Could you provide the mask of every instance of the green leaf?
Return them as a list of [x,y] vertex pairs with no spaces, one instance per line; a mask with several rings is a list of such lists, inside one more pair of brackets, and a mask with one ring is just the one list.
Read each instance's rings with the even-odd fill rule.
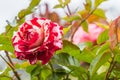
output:
[[0,76],[0,80],[10,80],[12,79],[8,76]]
[[64,35],[66,35],[72,26],[72,25],[67,26],[69,27],[64,27],[63,29]]
[[[74,77],[73,79],[72,77],[71,80],[88,80],[87,71],[88,70],[81,66],[77,66],[71,65],[73,66],[66,66],[71,70],[70,73],[71,71],[70,75]],[[78,79],[74,79],[74,78],[80,78]]]
[[31,73],[32,73],[32,71],[38,66],[36,65],[31,65],[26,67],[26,72]]
[[70,3],[72,1],[70,0],[65,0],[64,4],[66,5]]
[[103,31],[100,35],[99,35],[97,40],[97,44],[99,44],[103,43],[109,39],[108,32],[108,30]]
[[17,27],[24,23],[25,21],[25,17],[20,19],[17,21],[17,23],[18,25],[14,27]]
[[95,0],[94,6],[97,7],[103,2],[108,0]]
[[102,18],[106,18],[105,13],[105,11],[99,8],[97,8],[93,13],[93,14]]
[[3,45],[1,46],[0,44],[0,50],[5,50],[9,52],[14,53],[14,48],[10,45]]
[[32,9],[39,4],[41,0],[32,0],[28,8],[31,9]]
[[[108,43],[107,43],[103,45],[98,51],[99,54],[94,58],[90,65],[89,69],[90,73],[90,77],[92,78],[100,67],[105,63],[111,58],[111,54],[108,48],[109,48],[109,47]],[[107,47],[107,48],[106,49],[106,47]]]
[[[48,76],[51,75],[52,72],[51,71],[48,67],[49,66],[44,65],[44,66],[39,65],[41,64],[37,64],[35,65],[31,65],[26,67],[26,72],[28,72],[31,76],[32,79],[38,80],[38,76],[43,80],[47,80]],[[47,73],[46,74],[46,72],[47,72]]]
[[119,64],[120,62],[120,54],[118,54],[115,59]]
[[[15,31],[19,30],[18,29],[18,26],[12,27],[7,26],[6,29],[6,34],[5,32],[6,36],[8,36],[11,40],[14,32]],[[9,27],[9,31],[8,29]]]
[[120,50],[118,46],[116,46],[113,51],[113,52],[115,56],[115,61],[119,63],[120,65]]
[[78,66],[79,65],[79,61],[73,57],[66,53],[60,52],[59,53],[59,54],[54,55],[54,58],[53,56],[52,61],[58,64],[60,64],[66,66],[70,65],[74,65]]
[[82,23],[82,27],[84,31],[88,32],[88,25],[87,21],[85,21]]
[[109,25],[101,23],[102,22],[95,22],[95,24],[102,28],[107,29],[109,29]]
[[20,19],[21,19],[32,12],[31,11],[30,9],[24,9],[22,10],[18,13],[19,20]]
[[[68,54],[64,53],[63,53],[60,51],[55,52],[58,54],[54,55],[54,58],[53,56],[52,61],[58,64],[65,65],[69,65],[70,64],[69,59],[70,56]],[[60,53],[61,53],[61,54],[60,55]]]
[[94,58],[95,58],[95,54],[91,51],[86,49],[84,49],[80,55],[79,60],[82,61],[86,62],[91,63]]
[[94,45],[93,44],[92,42],[81,42],[83,43],[79,43],[77,46],[81,49],[79,50],[84,50],[86,48],[90,48]]
[[92,3],[91,0],[86,0],[86,3],[84,5],[86,10],[89,11],[91,10]]
[[80,16],[75,15],[73,16],[67,17],[69,16],[67,16],[63,18],[65,20],[69,22],[71,22],[75,20],[80,20],[81,19]]
[[10,37],[6,36],[0,36],[0,50],[4,50],[8,51],[12,53],[14,52],[14,49],[12,45],[12,39]]
[[0,36],[0,44],[3,45],[12,45],[12,39],[10,37],[6,36]]
[[63,2],[63,0],[58,0],[61,5]]
[[101,66],[108,61],[109,58],[110,60],[110,56],[111,56],[109,52],[107,51],[105,52],[104,52],[96,56],[96,57],[92,62],[90,66],[90,70],[89,68],[90,72],[91,79],[93,77],[96,72],[100,67]]
[[[48,77],[51,73],[52,72],[48,69],[44,67],[41,71],[40,76],[42,80],[47,80]],[[47,73],[46,74],[46,72],[47,72]]]
[[53,7],[54,8],[62,8],[64,7],[60,4],[58,4]]
[[18,14],[19,19],[21,19],[25,17],[27,15],[31,13],[32,13],[32,9],[39,4],[40,0],[32,0],[28,8],[21,10]]
[[62,73],[53,72],[55,73],[53,73],[50,75],[49,76],[47,79],[48,80],[61,80],[61,79],[63,75],[60,74]]
[[41,67],[42,66],[38,65],[32,70],[31,75],[34,76],[40,75],[41,71]]
[[86,73],[88,71],[86,69],[80,66],[76,66],[72,65],[73,66],[68,66],[68,68],[73,72],[70,74],[76,77],[80,76],[82,74]]
[[99,47],[97,51],[96,50],[96,54],[99,54],[106,50],[110,48],[110,46],[109,48],[110,44],[111,43],[107,42],[106,43],[100,46],[97,47]]
[[10,30],[12,26],[9,24],[5,26],[6,31],[9,31]]
[[57,53],[67,53],[72,56],[76,58],[77,59],[79,59],[80,55],[80,51],[79,47],[78,47],[69,41],[65,40],[63,40],[63,46],[62,50],[57,51]]
[[11,80],[12,78],[9,74],[9,73],[11,70],[8,66],[3,72],[3,69],[1,74],[0,72],[0,80]]
[[63,1],[64,0],[58,0],[59,2],[59,4],[55,5],[54,8],[63,8],[68,4],[69,4],[71,0],[67,0]]
[[106,72],[104,72],[98,75],[98,74],[93,75],[95,76],[90,79],[92,80],[104,80],[105,78]]

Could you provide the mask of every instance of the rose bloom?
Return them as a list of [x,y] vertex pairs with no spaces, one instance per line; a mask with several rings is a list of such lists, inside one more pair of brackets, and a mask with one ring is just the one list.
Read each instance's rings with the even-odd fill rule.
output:
[[62,40],[61,40],[63,32],[62,31],[63,28],[56,23],[51,22],[51,21],[44,18],[35,18],[29,21],[27,21],[20,26],[17,32],[15,32],[12,38],[13,45],[15,50],[15,54],[17,58],[21,60],[25,59],[29,60],[30,64],[34,64],[38,61],[36,60],[41,60],[42,62],[42,64],[46,64],[50,59],[53,55],[55,51],[61,49],[62,47]]
[[100,27],[99,27],[95,24],[89,24],[88,29],[88,33],[83,30],[82,27],[79,27],[77,31],[76,30],[75,34],[73,38],[73,42],[76,44],[83,42],[94,42],[92,43],[96,42],[97,39],[100,33],[103,32],[104,29]]

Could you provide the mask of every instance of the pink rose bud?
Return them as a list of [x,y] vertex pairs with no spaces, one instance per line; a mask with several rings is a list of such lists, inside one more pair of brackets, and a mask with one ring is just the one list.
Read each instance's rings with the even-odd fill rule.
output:
[[42,62],[42,64],[46,64],[50,59],[53,55],[55,51],[61,49],[62,47],[62,33],[63,35],[62,28],[63,30],[62,26],[60,26],[56,23],[54,23],[49,20],[42,18],[35,18],[29,21],[27,21],[20,26],[17,32],[14,33],[12,40],[15,51],[15,54],[17,58],[22,60],[24,59],[28,59],[30,63],[30,64],[34,64],[38,61],[36,60],[41,60]]
[[97,39],[100,33],[103,32],[104,29],[100,27],[99,27],[95,24],[89,24],[88,29],[88,33],[83,30],[82,27],[79,27],[79,28],[76,32],[73,38],[73,42],[76,44],[83,42],[96,42]]

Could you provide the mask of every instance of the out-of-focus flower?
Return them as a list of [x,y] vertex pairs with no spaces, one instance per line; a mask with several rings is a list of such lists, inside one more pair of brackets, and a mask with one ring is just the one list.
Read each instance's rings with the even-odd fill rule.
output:
[[76,32],[73,38],[73,42],[76,44],[83,42],[96,42],[97,39],[100,33],[103,32],[104,29],[100,27],[99,27],[95,24],[89,24],[88,29],[88,33],[83,30],[82,27],[79,27],[79,28]]
[[34,64],[38,61],[36,60],[41,60],[42,62],[42,64],[46,64],[50,59],[53,55],[55,51],[61,49],[62,47],[62,40],[61,40],[63,32],[62,31],[62,26],[60,26],[56,23],[54,23],[47,19],[43,18],[33,18],[32,20],[28,21],[27,21],[20,26],[17,32],[15,32],[12,39],[13,45],[15,49],[15,53],[17,58],[22,60],[24,59],[28,59],[30,63],[30,64]]
[[118,17],[111,23],[109,31],[109,34],[110,46],[112,50],[120,41],[120,16]]

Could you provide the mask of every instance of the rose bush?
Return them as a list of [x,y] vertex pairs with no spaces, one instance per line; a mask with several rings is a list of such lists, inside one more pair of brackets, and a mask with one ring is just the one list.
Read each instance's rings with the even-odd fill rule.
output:
[[[0,34],[0,57],[3,61],[7,65],[3,65],[4,63],[1,63],[0,70],[0,80],[77,80],[119,80],[120,78],[120,41],[120,17],[119,17],[113,21],[109,21],[106,16],[104,9],[102,9],[98,6],[107,0],[99,0],[101,1],[96,0],[92,1],[93,0],[84,0],[84,4],[81,2],[84,8],[82,9],[78,8],[82,5],[79,4],[74,10],[71,6],[72,0],[58,0],[58,3],[53,6],[49,10],[50,5],[45,8],[43,2],[39,2],[45,0],[30,0],[29,6],[25,8],[18,12],[18,14],[12,22],[7,20],[7,24],[5,27],[5,31]],[[57,18],[57,16],[51,14],[55,12],[60,17],[59,22],[62,26],[60,26],[56,23],[52,22],[53,18]],[[56,12],[56,10],[61,8],[66,15],[59,15],[59,12]],[[81,28],[86,28],[86,25],[88,25],[88,32],[86,32]],[[27,18],[32,18],[32,20],[24,21]],[[39,17],[42,16],[45,18],[35,18],[35,16]],[[19,62],[18,59],[23,60],[22,62]],[[64,30],[64,34],[62,30],[63,25]],[[56,52],[54,51],[61,49],[61,50]],[[2,67],[6,67],[3,71]],[[105,28],[103,30],[100,26]],[[41,63],[44,64],[46,65],[41,65]],[[99,33],[101,35],[98,37]],[[35,63],[38,61],[37,65]],[[94,24],[97,23],[98,25]],[[49,62],[50,59],[52,60]],[[52,59],[51,58],[54,55]],[[78,0],[73,0],[76,1]],[[63,38],[62,35],[63,34]]]
[[79,28],[76,32],[73,38],[74,43],[77,44],[83,42],[96,42],[97,39],[100,33],[103,32],[104,29],[100,27],[95,24],[89,24],[88,29],[88,33],[83,30],[82,27],[79,27]]
[[17,32],[14,33],[12,40],[15,51],[15,54],[17,58],[22,60],[25,59],[29,60],[30,64],[34,64],[38,61],[36,60],[41,60],[42,62],[42,64],[46,64],[50,59],[53,55],[55,51],[61,49],[62,47],[62,39],[61,41],[62,35],[62,26],[60,26],[56,23],[54,23],[49,20],[42,18],[33,18],[32,20],[28,21],[27,21],[20,26]]

